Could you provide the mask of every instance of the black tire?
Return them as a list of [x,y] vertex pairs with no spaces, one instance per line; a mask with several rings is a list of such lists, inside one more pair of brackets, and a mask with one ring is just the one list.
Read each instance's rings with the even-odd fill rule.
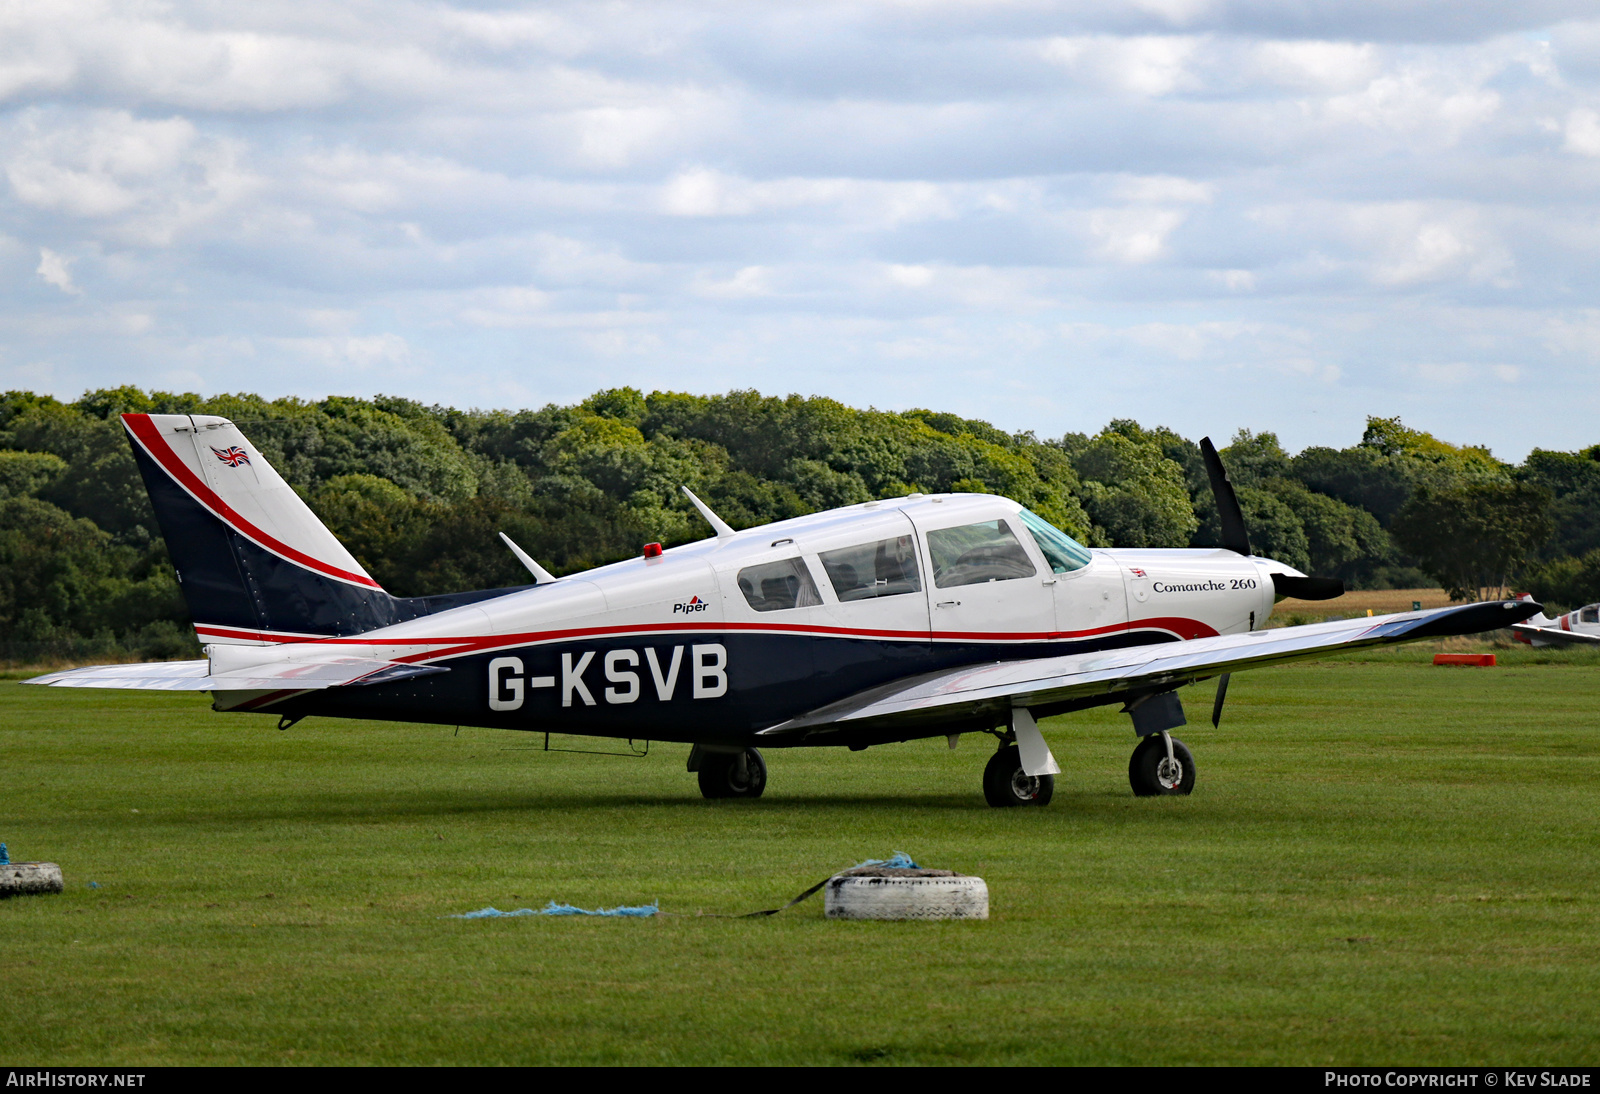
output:
[[[750,748],[741,755],[707,754],[702,761],[698,773],[699,788],[706,799],[730,798],[760,798],[764,792],[767,776],[764,760],[758,750]],[[740,759],[744,761],[744,772],[740,771]]]
[[1172,754],[1179,767],[1176,779],[1172,777],[1174,773],[1163,769],[1168,761],[1165,741],[1159,733],[1143,737],[1129,760],[1129,776],[1130,784],[1136,796],[1154,796],[1187,795],[1192,792],[1196,779],[1196,768],[1192,754],[1180,740],[1172,738]]
[[1022,769],[1019,749],[1013,745],[1000,748],[987,763],[983,776],[983,789],[986,802],[992,807],[1005,807],[1025,805],[1046,806],[1053,796],[1054,775],[1028,776]]

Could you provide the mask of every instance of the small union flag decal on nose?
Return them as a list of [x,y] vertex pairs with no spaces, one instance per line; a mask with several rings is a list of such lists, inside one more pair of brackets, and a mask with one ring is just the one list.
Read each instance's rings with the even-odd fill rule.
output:
[[212,446],[212,450],[218,459],[232,467],[250,463],[248,455],[243,449],[237,446],[231,446],[226,449],[220,450]]

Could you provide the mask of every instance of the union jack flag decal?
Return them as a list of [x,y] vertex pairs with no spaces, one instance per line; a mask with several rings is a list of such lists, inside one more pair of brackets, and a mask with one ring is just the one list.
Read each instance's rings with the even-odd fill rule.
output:
[[212,446],[212,450],[218,459],[232,467],[250,463],[248,455],[243,449],[237,446],[231,446],[226,449],[220,450]]

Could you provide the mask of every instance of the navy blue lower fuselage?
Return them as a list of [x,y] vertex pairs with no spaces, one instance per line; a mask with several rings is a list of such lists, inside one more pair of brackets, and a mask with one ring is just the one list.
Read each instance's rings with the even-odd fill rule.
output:
[[[876,687],[948,668],[1134,646],[1177,639],[1164,631],[1120,631],[1068,641],[1011,644],[890,640],[824,635],[716,630],[699,630],[583,638],[468,654],[431,662],[450,671],[387,684],[330,689],[281,699],[267,708],[273,714],[367,718],[677,742],[752,741],[756,732]],[[851,735],[822,733],[799,739],[766,739],[767,745],[854,743]],[[948,727],[896,734],[897,740],[952,731]]]

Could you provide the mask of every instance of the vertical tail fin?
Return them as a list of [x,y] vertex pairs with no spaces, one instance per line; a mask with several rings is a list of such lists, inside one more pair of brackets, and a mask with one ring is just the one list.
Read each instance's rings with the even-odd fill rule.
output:
[[398,605],[352,556],[230,421],[215,416],[126,414],[122,418],[199,636],[206,642],[257,642],[361,633],[422,612],[397,612]]

